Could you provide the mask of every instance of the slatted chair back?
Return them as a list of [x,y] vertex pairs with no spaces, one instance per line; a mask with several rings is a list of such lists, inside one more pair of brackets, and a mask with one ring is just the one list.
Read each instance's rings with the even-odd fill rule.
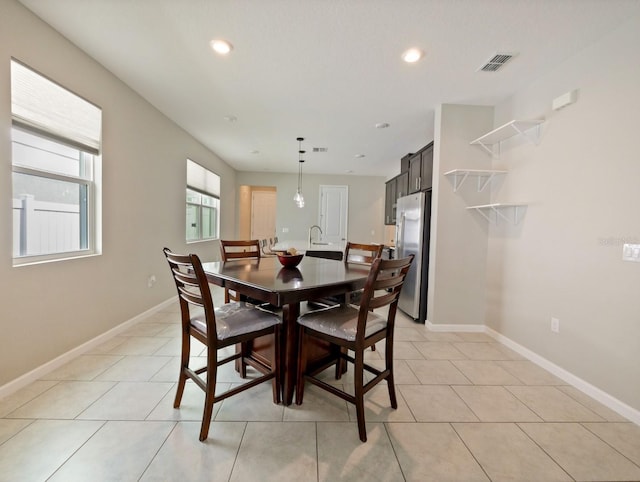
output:
[[392,260],[384,260],[381,258],[376,258],[373,262],[364,288],[362,292],[362,298],[360,303],[359,326],[366,323],[367,312],[384,306],[391,305],[389,313],[393,316],[392,323],[395,316],[400,292],[406,276],[415,255],[411,255],[407,258]]
[[260,246],[260,240],[220,240],[221,256],[223,261],[228,261],[236,259],[249,258],[260,258],[261,251]]
[[191,306],[195,306],[204,309],[207,336],[212,347],[216,344],[216,336],[215,313],[210,288],[200,260],[198,256],[193,254],[186,255],[176,254],[165,248],[164,252],[171,269],[178,293],[180,302],[182,323],[183,327],[190,324],[192,316]]
[[352,262],[357,263],[370,264],[377,258],[381,257],[384,245],[380,244],[365,244],[361,243],[347,242],[343,259],[347,263]]

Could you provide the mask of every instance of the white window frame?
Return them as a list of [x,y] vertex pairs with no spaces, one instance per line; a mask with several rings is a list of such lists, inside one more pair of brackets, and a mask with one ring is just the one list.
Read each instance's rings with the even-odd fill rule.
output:
[[[220,222],[221,210],[220,187],[220,176],[190,159],[187,159],[187,182],[185,192],[185,239],[187,244],[215,240],[220,238]],[[204,211],[204,208],[208,208],[215,209],[217,213],[216,219],[215,234],[211,237],[205,237],[202,232]],[[190,206],[197,208],[197,237],[193,238],[188,238],[187,220],[187,212]],[[217,207],[212,207],[201,202],[199,203],[189,202],[188,190],[217,200]]]
[[[80,203],[79,223],[80,249],[49,252],[42,254],[12,254],[13,266],[19,266],[77,258],[101,254],[100,218],[100,185],[101,177],[100,134],[102,113],[101,109],[21,63],[12,58],[12,144],[23,144],[37,150],[42,148],[36,142],[32,145],[27,141],[16,140],[16,131],[22,131],[31,136],[71,148],[78,151],[82,170],[87,170],[86,175],[76,175],[50,171],[30,163],[24,165],[12,155],[12,173],[75,184],[86,189],[86,201]],[[57,92],[75,105],[66,112],[64,107],[54,109],[49,120],[46,105],[41,106],[35,101],[29,106],[31,92],[38,92],[39,87],[43,89],[47,95]],[[92,115],[89,123],[93,122],[89,129],[73,128],[85,122],[84,115],[87,111]],[[21,233],[13,232],[13,242],[25,243]],[[25,77],[19,73],[26,73],[26,78],[34,80],[33,84],[23,84]],[[78,111],[79,106],[82,119],[73,119],[73,113]],[[29,112],[32,107],[38,111]],[[83,219],[87,228],[82,227]],[[20,231],[25,228],[20,224]]]

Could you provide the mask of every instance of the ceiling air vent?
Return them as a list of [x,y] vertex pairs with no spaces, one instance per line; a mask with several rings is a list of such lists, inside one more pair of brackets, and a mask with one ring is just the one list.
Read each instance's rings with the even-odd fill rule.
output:
[[498,70],[511,59],[517,54],[511,53],[495,53],[494,56],[478,69],[478,71],[493,72]]
[[312,151],[315,152],[327,152],[328,150],[328,148],[324,147],[313,147]]

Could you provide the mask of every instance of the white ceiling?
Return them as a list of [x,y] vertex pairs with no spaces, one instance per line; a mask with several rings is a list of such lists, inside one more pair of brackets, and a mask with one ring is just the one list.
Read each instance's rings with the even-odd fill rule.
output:
[[[20,0],[23,4],[107,68],[165,114],[237,170],[297,172],[297,136],[305,137],[305,173],[365,174],[389,177],[399,172],[399,158],[422,147],[433,139],[434,107],[440,103],[495,104],[544,75],[566,59],[640,11],[639,0],[134,0]],[[516,52],[517,56],[497,73],[476,72],[497,51]],[[209,41],[215,38],[228,39],[235,47],[229,57],[219,57],[209,48]],[[405,64],[400,58],[402,51],[415,45],[427,53],[418,64]],[[310,153],[313,147],[327,147],[328,153]],[[375,129],[375,123],[390,123],[387,129]],[[234,123],[224,119],[229,115],[238,118]]]

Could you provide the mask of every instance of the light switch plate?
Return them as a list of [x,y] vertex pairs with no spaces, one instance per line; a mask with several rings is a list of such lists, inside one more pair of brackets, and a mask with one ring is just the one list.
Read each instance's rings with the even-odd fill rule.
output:
[[631,261],[640,262],[640,244],[623,244],[623,257],[622,257],[624,261]]

